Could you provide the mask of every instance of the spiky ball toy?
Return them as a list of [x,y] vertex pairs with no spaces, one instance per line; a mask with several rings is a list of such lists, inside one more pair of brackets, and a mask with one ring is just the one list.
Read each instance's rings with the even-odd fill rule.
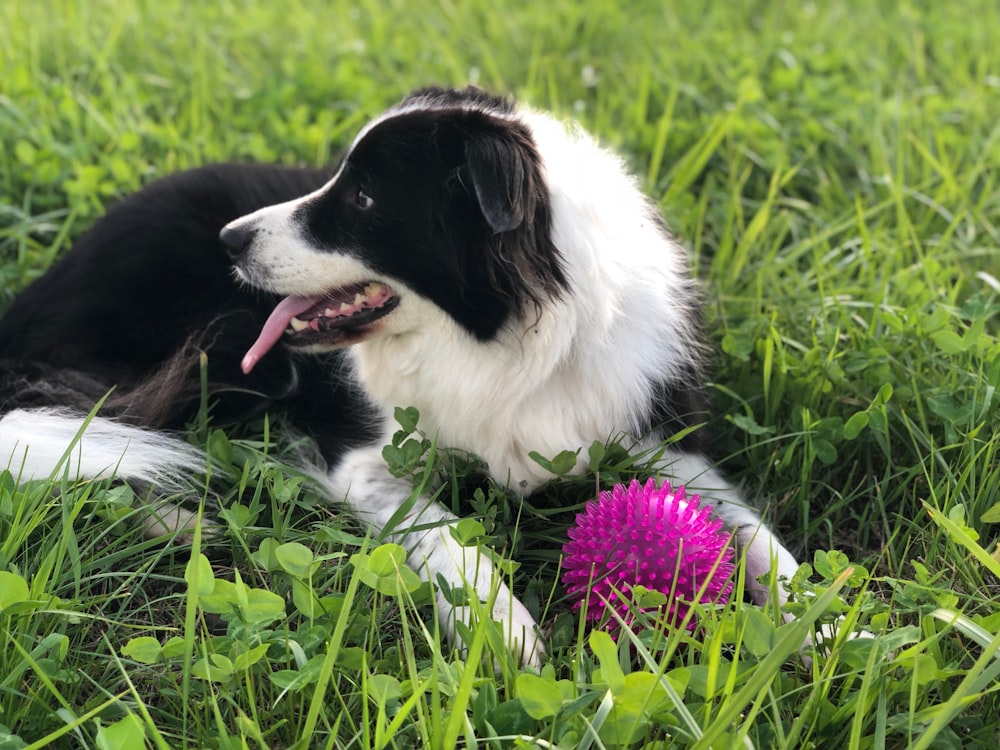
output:
[[686,496],[682,485],[673,491],[668,481],[659,487],[653,478],[643,485],[634,479],[628,486],[616,485],[611,492],[601,492],[597,501],[589,502],[568,533],[570,539],[563,547],[563,583],[577,610],[586,600],[588,619],[599,620],[603,612],[605,599],[628,623],[633,619],[627,604],[636,585],[661,592],[668,598],[668,622],[680,623],[686,615],[689,603],[696,601],[725,603],[730,595],[733,552],[721,521],[711,517],[709,506],[699,507],[699,495]]

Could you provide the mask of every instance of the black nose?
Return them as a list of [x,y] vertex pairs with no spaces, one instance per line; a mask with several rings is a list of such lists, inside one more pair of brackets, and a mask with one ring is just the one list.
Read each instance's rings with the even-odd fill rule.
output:
[[223,229],[220,234],[220,239],[231,259],[236,260],[247,251],[253,242],[256,234],[256,229],[252,226],[244,226],[240,224],[234,225],[230,224]]

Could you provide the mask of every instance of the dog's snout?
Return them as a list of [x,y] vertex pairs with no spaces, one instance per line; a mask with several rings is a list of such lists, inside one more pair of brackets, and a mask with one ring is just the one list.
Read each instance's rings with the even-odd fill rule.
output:
[[248,249],[252,243],[257,231],[252,225],[246,226],[239,223],[231,223],[222,229],[220,233],[220,239],[231,259],[235,260],[242,256]]

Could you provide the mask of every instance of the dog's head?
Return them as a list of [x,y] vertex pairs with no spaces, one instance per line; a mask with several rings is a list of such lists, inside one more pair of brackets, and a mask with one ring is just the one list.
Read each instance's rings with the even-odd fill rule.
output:
[[408,323],[400,318],[408,294],[427,299],[478,340],[490,340],[504,324],[559,294],[566,284],[561,259],[551,240],[549,199],[542,162],[528,129],[509,102],[472,88],[456,91],[429,88],[415,93],[365,127],[358,135],[333,179],[321,189],[300,199],[262,209],[224,227],[221,237],[234,261],[237,276],[251,285],[284,296],[243,363],[246,372],[279,340],[291,347],[316,351],[350,345],[386,332],[405,333]]

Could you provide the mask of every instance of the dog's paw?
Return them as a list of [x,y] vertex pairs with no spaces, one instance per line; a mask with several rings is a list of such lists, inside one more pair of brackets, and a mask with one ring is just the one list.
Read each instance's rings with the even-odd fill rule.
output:
[[[526,666],[538,670],[541,666],[541,660],[545,653],[544,643],[535,620],[524,605],[515,597],[503,583],[498,583],[490,618],[500,630],[505,646],[520,666]],[[451,605],[440,592],[437,598],[439,622],[451,642],[461,644],[457,623],[462,623],[466,628],[473,629],[477,627],[474,607]],[[479,592],[482,603],[488,601],[488,592]],[[477,608],[479,612],[484,614],[482,608]],[[469,644],[463,644],[463,650]]]
[[[458,623],[469,629],[475,629],[477,619],[486,616],[497,623],[506,646],[519,665],[539,668],[544,651],[543,643],[535,620],[527,609],[511,592],[509,588],[497,575],[488,557],[475,548],[458,546],[452,539],[442,536],[440,545],[424,557],[425,575],[440,586],[436,596],[439,621],[444,632],[452,643],[462,646]],[[475,597],[482,606],[462,603],[460,598]],[[492,601],[492,610],[487,612],[488,603]]]
[[799,650],[800,657],[804,665],[808,668],[812,666],[814,654],[820,654],[829,655],[837,645],[838,641],[845,641],[863,639],[876,639],[876,634],[863,630],[844,632],[845,618],[841,617],[835,621],[821,624],[814,634],[809,635]]
[[841,638],[845,640],[866,639],[874,639],[876,634],[863,630],[853,631],[842,635],[844,618],[840,618],[836,621],[822,624],[817,630],[814,637],[809,639],[809,645],[813,645],[819,650],[829,651],[834,645],[837,639]]
[[166,502],[152,506],[147,506],[141,509],[139,515],[145,537],[151,539],[176,535],[182,540],[189,542],[193,539],[195,528],[200,524],[203,536],[210,537],[218,537],[225,529],[217,520],[206,514],[201,514],[174,503]]
[[500,626],[508,649],[521,666],[529,666],[538,671],[541,667],[541,660],[545,653],[544,643],[540,635],[538,625],[527,609],[506,587],[502,585],[502,590],[498,592],[493,611],[493,618]]

